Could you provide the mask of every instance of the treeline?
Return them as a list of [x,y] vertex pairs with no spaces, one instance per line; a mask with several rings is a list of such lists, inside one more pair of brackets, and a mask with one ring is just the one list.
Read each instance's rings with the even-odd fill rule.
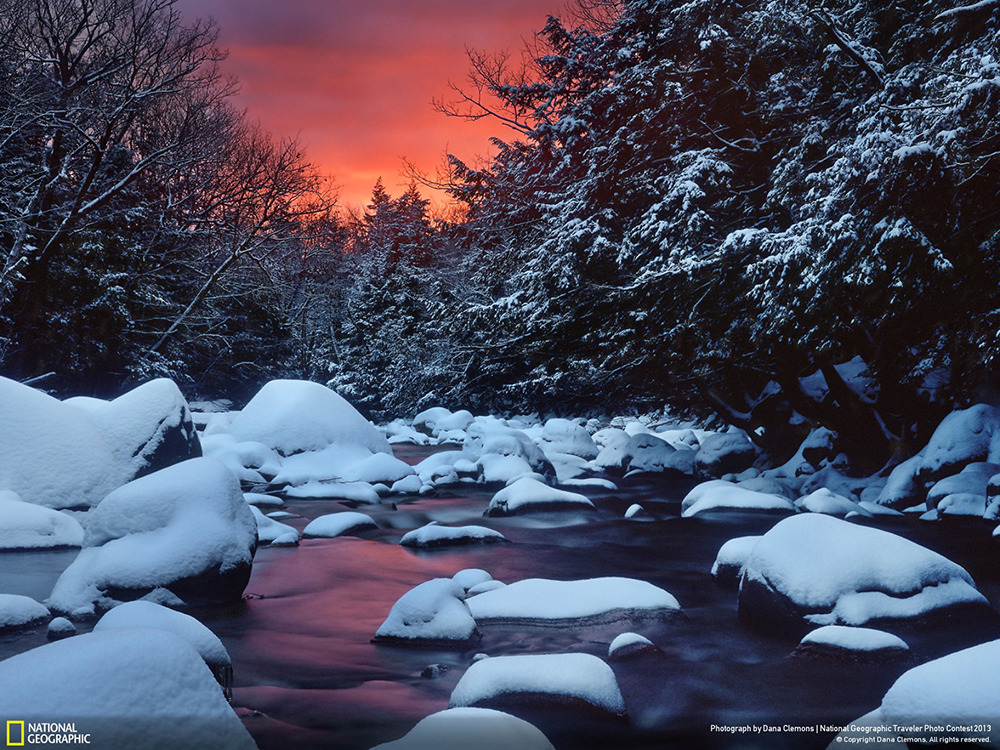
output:
[[[0,306],[4,369],[25,377],[53,370],[67,383],[164,373],[191,380],[206,393],[285,373],[328,382],[375,416],[391,416],[436,403],[477,409],[602,410],[671,404],[742,425],[779,458],[817,424],[837,434],[836,449],[873,466],[914,449],[952,406],[996,397],[1000,330],[1000,2],[957,6],[948,0],[899,3],[780,0],[768,3],[579,0],[574,19],[549,19],[526,58],[472,52],[471,84],[440,108],[455,116],[494,118],[511,129],[490,162],[473,166],[452,158],[439,181],[461,208],[461,220],[435,221],[415,186],[394,198],[379,184],[361,215],[339,214],[292,144],[277,144],[252,128],[230,105],[210,27],[183,25],[169,0],[37,0],[24,4],[0,0],[4,7],[0,85],[0,229],[5,255]],[[121,22],[92,21],[94,39],[69,37],[80,11],[127,11]]]

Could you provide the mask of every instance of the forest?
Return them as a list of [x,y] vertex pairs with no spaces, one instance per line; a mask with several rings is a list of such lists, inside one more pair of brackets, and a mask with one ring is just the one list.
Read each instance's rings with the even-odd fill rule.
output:
[[[416,175],[412,187],[393,197],[380,180],[363,212],[340,209],[335,191],[294,140],[266,133],[232,103],[237,83],[223,73],[217,27],[181,16],[174,0],[0,0],[0,370],[58,395],[110,396],[154,376],[172,377],[193,395],[239,399],[274,377],[297,377],[327,383],[375,420],[411,413],[432,405],[496,412],[584,413],[670,410],[739,425],[779,462],[817,425],[836,433],[839,451],[872,470],[917,450],[948,411],[997,397],[1000,362],[1000,2],[898,2],[581,0],[565,19],[549,17],[524,55],[471,50],[469,80],[436,105],[448,116],[498,119],[510,134],[476,164],[450,158],[437,175]],[[424,193],[444,188],[454,204],[446,214],[433,209]]]

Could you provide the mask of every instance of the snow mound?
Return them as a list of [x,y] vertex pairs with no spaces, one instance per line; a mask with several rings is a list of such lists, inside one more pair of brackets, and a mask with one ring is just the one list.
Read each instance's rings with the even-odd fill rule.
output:
[[923,460],[922,452],[897,465],[890,474],[876,501],[880,505],[899,510],[924,502],[926,494],[926,490],[923,483],[917,481],[916,475]]
[[290,380],[273,380],[263,386],[244,408],[233,418],[228,431],[239,441],[253,441],[262,443],[285,456],[307,451],[319,451],[332,444],[360,445],[372,453],[392,453],[386,437],[342,397],[325,386],[308,381]]
[[303,484],[286,488],[285,493],[289,498],[304,499],[330,499],[343,500],[365,505],[376,505],[381,503],[381,499],[377,491],[371,485],[364,482],[350,482],[311,480]]
[[371,750],[470,750],[555,750],[547,738],[533,725],[521,719],[499,711],[488,709],[463,707],[446,709],[423,719],[401,739],[380,745]]
[[792,513],[796,511],[795,506],[786,497],[745,489],[725,480],[711,480],[695,486],[684,498],[681,507],[681,517],[691,517],[705,512],[719,510],[747,510],[778,511]]
[[0,550],[35,549],[62,547],[81,547],[84,535],[83,528],[76,519],[65,513],[42,506],[24,502],[15,492],[0,490]]
[[594,459],[598,453],[598,448],[585,428],[573,421],[567,419],[553,418],[545,422],[539,441],[544,451],[547,455],[551,452],[573,455],[588,460]]
[[93,632],[125,628],[149,628],[165,630],[186,641],[202,658],[210,666],[223,666],[231,664],[231,658],[221,641],[210,629],[191,616],[148,601],[134,601],[119,605],[103,615],[94,627]]
[[110,748],[179,748],[249,750],[257,747],[228,703],[201,657],[185,640],[158,629],[110,629],[50,643],[0,662],[0,715],[31,721],[76,720],[78,731],[90,733],[96,744]]
[[731,539],[724,543],[720,549],[711,570],[711,574],[717,583],[734,588],[738,586],[743,573],[746,562],[761,536],[745,536]]
[[347,482],[366,482],[370,484],[381,483],[392,484],[414,474],[413,467],[387,453],[373,453],[372,455],[347,467],[341,478]]
[[534,705],[547,698],[555,703],[582,702],[600,710],[618,716],[624,716],[627,711],[614,674],[610,667],[598,657],[582,653],[565,654],[536,654],[493,657],[474,662],[461,678],[451,694],[449,707],[471,706],[529,698]]
[[281,470],[281,459],[277,452],[260,442],[250,441],[239,442],[230,434],[220,433],[201,437],[201,443],[204,455],[214,457],[228,467],[241,481],[261,484],[266,483],[275,477]]
[[[985,509],[989,479],[1000,472],[1000,465],[986,462],[973,462],[968,464],[958,473],[944,478],[934,484],[927,492],[926,501],[928,509],[939,507],[947,497],[954,495],[970,495],[978,497]],[[983,515],[981,510],[978,515]]]
[[6,378],[0,378],[0,412],[4,419],[4,429],[0,430],[0,488],[16,492],[24,501],[57,509],[94,506],[110,492],[123,484],[125,477],[112,452],[93,422],[85,413],[39,391]]
[[173,380],[162,378],[147,382],[110,401],[91,398],[69,398],[65,403],[80,410],[89,416],[111,450],[127,481],[156,471],[176,463],[201,456],[202,452],[188,404]]
[[636,633],[626,632],[615,637],[609,645],[608,658],[614,660],[626,659],[643,654],[659,653],[659,649],[648,639]]
[[377,529],[379,525],[369,516],[362,513],[350,511],[321,515],[309,523],[303,530],[303,538],[332,538],[348,534],[353,534],[366,529]]
[[386,619],[376,631],[373,641],[383,641],[413,643],[466,643],[478,637],[476,623],[464,599],[465,590],[461,584],[453,579],[437,578],[418,585],[401,596],[392,607]]
[[6,630],[33,626],[49,619],[51,615],[47,608],[30,597],[12,594],[0,593],[0,632]]
[[482,623],[490,621],[559,623],[569,621],[610,621],[640,617],[652,617],[675,613],[680,610],[680,605],[671,594],[645,581],[618,577],[599,578],[564,581],[545,579],[525,579],[491,591],[484,592],[468,600],[468,606],[477,622]]
[[873,515],[857,503],[842,495],[833,492],[827,488],[823,487],[797,500],[794,504],[800,509],[811,512],[843,517],[850,513],[854,513],[865,516]]
[[473,525],[457,527],[440,526],[437,522],[433,521],[422,527],[404,534],[400,541],[401,545],[419,548],[426,548],[465,544],[506,542],[506,538],[499,532],[486,527]]
[[781,520],[756,543],[746,563],[739,594],[739,616],[746,622],[767,627],[801,628],[804,623],[819,625],[841,624],[859,626],[874,620],[916,618],[956,605],[988,605],[967,572],[952,561],[911,541],[882,530],[860,526],[825,515],[805,514]]
[[88,516],[83,550],[56,582],[48,604],[60,612],[93,612],[95,603],[105,607],[118,599],[134,599],[160,587],[189,603],[239,600],[248,580],[256,544],[256,524],[235,477],[217,460],[198,457],[140,478],[112,492]]
[[931,741],[930,737],[942,733],[932,729],[935,725],[952,727],[948,736],[977,738],[977,746],[983,746],[987,740],[992,748],[1000,745],[1000,703],[995,699],[1000,692],[1000,639],[959,651],[917,666],[901,675],[885,694],[878,709],[851,723],[851,727],[861,727],[861,731],[844,730],[832,745],[841,746],[867,735],[861,733],[869,726],[914,726],[928,729],[905,732],[923,745]]
[[[270,518],[255,506],[249,505],[250,509],[254,516],[257,527],[257,539],[259,544],[272,544],[281,539],[283,545],[293,545],[298,543],[299,533],[292,527]],[[294,542],[287,541],[294,538]]]
[[800,642],[800,648],[804,647],[827,650],[873,654],[879,652],[894,652],[901,654],[909,652],[909,645],[900,638],[884,631],[870,628],[830,625],[820,627],[805,635]]
[[454,413],[444,407],[439,406],[426,409],[415,416],[412,423],[414,429],[431,437],[439,437],[441,433],[466,430],[474,419],[473,415],[466,410],[461,410]]
[[969,463],[987,461],[1000,462],[1000,409],[982,403],[966,409],[953,412],[944,418],[921,453],[923,458],[916,472],[922,481],[936,480],[956,473]]
[[701,442],[695,458],[695,469],[708,476],[720,477],[724,474],[741,472],[751,467],[757,457],[757,450],[744,431],[738,430],[732,432],[711,434],[705,437]]
[[536,511],[543,511],[569,509],[594,509],[593,503],[583,495],[553,488],[531,477],[524,477],[497,492],[493,497],[486,512],[486,516],[505,516]]
[[56,617],[49,622],[47,629],[47,638],[50,640],[55,640],[72,636],[77,634],[77,629],[73,622],[64,617]]

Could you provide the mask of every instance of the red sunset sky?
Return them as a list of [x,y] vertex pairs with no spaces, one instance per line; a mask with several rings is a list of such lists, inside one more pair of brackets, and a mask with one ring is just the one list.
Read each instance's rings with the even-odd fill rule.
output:
[[298,135],[312,161],[340,185],[341,205],[364,206],[379,175],[392,195],[399,195],[406,180],[401,174],[404,156],[425,172],[433,173],[447,150],[466,160],[491,151],[487,136],[511,134],[498,124],[484,121],[473,123],[449,118],[432,110],[431,99],[449,98],[449,82],[464,84],[468,70],[465,46],[488,51],[518,51],[544,24],[547,14],[560,15],[564,0],[229,0],[180,0],[179,6],[187,19],[212,16],[221,28],[220,44],[230,52],[224,68],[242,81],[238,103],[275,135]]

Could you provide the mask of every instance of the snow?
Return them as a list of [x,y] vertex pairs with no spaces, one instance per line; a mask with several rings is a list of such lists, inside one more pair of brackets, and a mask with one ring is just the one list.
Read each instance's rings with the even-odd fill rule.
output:
[[705,437],[701,442],[695,458],[695,467],[706,475],[717,476],[732,472],[739,472],[751,466],[757,457],[757,450],[744,431],[738,430],[727,433],[716,433]]
[[[1000,692],[1000,639],[955,652],[917,666],[901,675],[885,694],[878,709],[856,721],[851,725],[872,726],[935,726],[970,727],[967,731],[952,730],[948,736],[978,737],[980,747],[987,741],[994,747],[1000,744],[1000,704],[996,701]],[[928,735],[941,735],[940,731],[925,731],[907,732],[907,737],[916,736],[925,743],[930,741]],[[846,731],[838,737],[838,746],[844,742]],[[970,731],[973,725],[982,726],[982,730]]]
[[[913,618],[940,608],[966,603],[987,604],[968,573],[950,560],[913,542],[885,531],[861,526],[820,514],[805,514],[781,520],[757,542],[747,560],[740,591],[740,614],[768,616],[778,612],[760,612],[761,607],[772,609],[778,606],[774,597],[800,611],[805,620],[818,625],[841,624],[858,626],[879,618]],[[762,590],[770,594],[763,604],[757,598]]]
[[377,491],[369,484],[362,482],[349,482],[312,480],[303,484],[286,488],[285,493],[289,498],[306,499],[335,499],[352,501],[357,503],[375,505],[380,503],[381,499]]
[[478,464],[481,468],[483,481],[487,483],[507,483],[528,475],[535,474],[531,464],[523,456],[488,453],[480,457]]
[[656,647],[650,640],[643,636],[632,632],[626,632],[615,637],[609,645],[608,652],[609,659],[619,659],[624,658],[642,653],[646,653],[658,651]]
[[723,480],[711,480],[695,486],[685,497],[681,506],[681,517],[691,517],[707,511],[722,510],[755,510],[795,512],[795,506],[786,497],[749,490]]
[[374,641],[385,640],[419,642],[467,642],[478,635],[475,621],[464,599],[465,591],[462,585],[453,579],[437,578],[418,585],[401,596],[392,607],[387,617],[375,633]]
[[[111,450],[126,479],[134,478],[145,470],[163,468],[155,459],[155,454],[166,441],[175,442],[169,448],[177,453],[176,460],[182,460],[200,455],[190,409],[178,387],[172,380],[161,378],[144,383],[111,401],[89,398],[69,398],[65,403],[84,412],[92,421]],[[177,444],[178,436],[170,436],[175,430],[183,435],[184,446]]]
[[909,645],[900,638],[892,634],[876,629],[860,627],[849,627],[837,625],[830,625],[816,628],[801,639],[800,645],[815,645],[860,652],[873,652],[887,650],[909,651]]
[[401,739],[379,745],[371,750],[470,750],[555,750],[547,738],[533,725],[521,719],[496,710],[480,708],[461,707],[447,709],[431,715],[422,720]]
[[1000,472],[1000,465],[986,462],[974,462],[967,465],[958,473],[944,478],[937,482],[928,490],[926,498],[927,508],[937,507],[942,500],[950,495],[975,495],[979,497],[985,507],[987,488],[990,478]]
[[337,393],[318,383],[296,380],[273,380],[263,386],[244,408],[232,420],[228,431],[239,441],[253,441],[260,442],[286,456],[306,451],[319,451],[333,444],[362,446],[372,453],[392,453],[386,437]]
[[309,523],[303,530],[302,535],[307,538],[331,538],[368,529],[378,529],[376,522],[369,516],[362,513],[350,511],[321,515]]
[[194,649],[209,666],[231,665],[231,658],[221,641],[210,629],[191,616],[148,601],[134,601],[119,605],[105,613],[94,627],[93,632],[117,629],[151,628],[167,631],[184,640]]
[[50,618],[50,613],[47,608],[30,597],[6,593],[0,593],[0,632],[9,629],[19,628],[34,625]]
[[0,489],[16,492],[24,501],[53,508],[66,508],[94,506],[125,481],[125,476],[100,432],[86,414],[39,391],[6,378],[0,378],[0,412],[3,416],[5,428],[0,431]]
[[598,453],[598,448],[585,428],[573,421],[566,419],[553,418],[546,421],[539,439],[543,451],[549,456],[550,452],[568,454],[589,460],[594,459]]
[[282,544],[297,543],[299,537],[297,530],[290,526],[279,522],[267,516],[256,507],[251,505],[250,509],[254,516],[257,526],[257,539],[260,544],[271,544],[275,542],[279,539],[288,540],[290,535],[294,538],[295,542],[284,541]]
[[893,469],[877,500],[878,504],[898,510],[924,501],[925,493],[922,484],[917,481],[916,475],[923,460],[922,452],[902,462]]
[[757,536],[744,536],[731,539],[724,543],[717,554],[711,570],[711,575],[717,579],[727,577],[731,572],[737,581],[742,575],[744,567],[754,547],[761,537]]
[[372,484],[381,483],[391,484],[415,474],[413,467],[387,453],[374,453],[361,461],[352,464],[345,469],[341,478],[345,481],[350,482],[360,481]]
[[415,430],[437,438],[439,433],[460,430],[465,431],[473,421],[473,415],[465,409],[454,413],[446,408],[438,406],[426,409],[415,416],[412,423]]
[[467,543],[486,543],[507,541],[501,533],[486,527],[473,525],[457,527],[440,526],[437,522],[433,521],[424,526],[404,534],[400,541],[400,545],[415,547],[434,547]]
[[1000,462],[1000,409],[982,403],[966,409],[953,412],[944,418],[921,453],[923,457],[917,474],[924,479],[938,479],[955,473],[969,463],[983,461]]
[[[212,571],[222,576],[239,576],[242,569],[248,574],[256,544],[256,524],[235,477],[221,463],[208,457],[189,460],[135,480],[110,494],[88,514],[84,546],[79,556],[60,576],[49,599],[49,606],[61,612],[93,611],[95,603],[108,604],[104,597],[108,589],[147,590],[165,586]],[[207,598],[238,596],[241,591],[208,591]]]
[[524,512],[571,508],[576,509],[594,509],[593,503],[583,495],[553,488],[533,478],[524,477],[497,492],[491,500],[486,515],[513,515]]
[[534,654],[493,657],[474,662],[461,678],[451,694],[449,707],[470,706],[515,695],[530,696],[535,700],[541,696],[578,699],[614,715],[626,715],[625,705],[614,674],[610,667],[597,657],[582,653],[565,654]]
[[493,582],[492,576],[486,570],[475,568],[467,568],[459,571],[452,576],[452,580],[459,584],[466,594],[474,587]]
[[423,483],[420,477],[416,475],[411,475],[392,483],[390,490],[392,494],[416,494],[420,492],[423,486]]
[[275,507],[279,508],[284,506],[284,501],[279,497],[267,494],[247,492],[243,493],[244,499],[248,504],[260,507]]
[[873,515],[857,503],[842,495],[837,494],[826,488],[820,488],[796,501],[795,505],[801,509],[806,511],[844,517],[850,513],[856,513],[865,516]]
[[81,547],[84,535],[83,528],[77,520],[68,514],[45,507],[24,502],[16,493],[0,489],[0,550],[25,549],[37,549],[59,547]]
[[160,629],[111,629],[101,632],[85,634],[44,645],[0,662],[0,715],[30,721],[48,722],[72,717],[80,732],[88,732],[101,747],[184,748],[200,749],[249,750],[257,747],[224,697],[219,685],[197,652],[186,641]]
[[64,617],[55,617],[49,623],[47,629],[47,636],[50,640],[54,640],[71,636],[77,634],[77,629],[73,622]]
[[624,517],[626,519],[640,518],[639,519],[650,517],[648,513],[641,504],[634,503],[625,510]]
[[543,579],[525,579],[495,590],[482,593],[469,600],[468,605],[478,623],[492,620],[507,621],[559,621],[628,616],[654,616],[679,611],[680,605],[671,594],[645,581],[618,577],[597,578],[566,581]]
[[254,483],[265,483],[281,471],[281,459],[277,452],[262,443],[254,441],[239,442],[231,435],[221,433],[201,437],[201,444],[204,455],[213,457],[222,462],[242,481]]

